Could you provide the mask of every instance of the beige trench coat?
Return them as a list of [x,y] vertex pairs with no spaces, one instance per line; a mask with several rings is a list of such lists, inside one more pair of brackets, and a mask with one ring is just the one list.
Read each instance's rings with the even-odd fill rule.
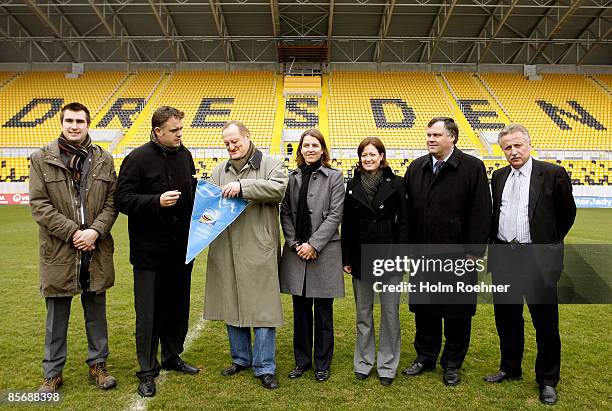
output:
[[204,317],[210,320],[221,320],[230,325],[238,327],[277,327],[282,325],[282,316],[278,272],[280,252],[279,205],[283,198],[288,181],[282,162],[257,150],[248,164],[237,174],[227,161],[220,164],[213,170],[210,182],[220,186],[239,180],[242,190],[242,197],[249,201],[246,210],[225,230],[211,243],[208,256],[206,278]]

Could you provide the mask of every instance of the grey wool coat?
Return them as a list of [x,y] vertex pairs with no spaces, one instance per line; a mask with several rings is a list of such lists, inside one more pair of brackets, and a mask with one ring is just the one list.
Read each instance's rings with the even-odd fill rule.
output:
[[338,170],[322,166],[312,173],[308,189],[309,193],[307,200],[311,218],[312,233],[308,243],[317,250],[317,259],[307,261],[300,258],[292,247],[297,243],[295,239],[299,191],[302,183],[302,173],[300,169],[293,171],[289,173],[289,182],[285,196],[281,205],[281,224],[285,239],[280,269],[280,278],[281,292],[294,295],[319,298],[335,298],[344,296],[344,286],[342,266],[342,253],[338,228],[342,219],[344,196],[344,187],[342,173]]
[[211,175],[211,182],[220,186],[239,180],[242,190],[242,197],[248,201],[247,209],[211,243],[208,254],[205,293],[204,318],[211,320],[220,320],[235,327],[277,327],[282,325],[282,311],[278,275],[278,266],[280,258],[280,233],[278,215],[279,204],[283,198],[287,183],[287,176],[282,164],[278,159],[263,154],[257,149],[252,157],[238,174],[226,161],[216,166]]

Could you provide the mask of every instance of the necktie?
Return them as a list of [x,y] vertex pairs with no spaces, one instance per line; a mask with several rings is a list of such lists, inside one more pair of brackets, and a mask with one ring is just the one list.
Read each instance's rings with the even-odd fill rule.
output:
[[521,174],[519,170],[514,170],[512,174],[512,178],[511,182],[510,193],[508,200],[508,216],[506,220],[508,222],[507,239],[510,241],[517,239],[518,213],[519,204],[520,188],[520,176]]
[[434,165],[434,171],[433,169],[434,175],[435,176],[437,176],[441,169],[444,164],[444,161],[442,160],[437,160]]

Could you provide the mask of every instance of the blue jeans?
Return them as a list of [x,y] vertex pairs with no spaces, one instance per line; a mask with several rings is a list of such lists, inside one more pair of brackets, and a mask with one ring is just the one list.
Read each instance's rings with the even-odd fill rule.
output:
[[242,366],[252,366],[255,377],[265,374],[275,374],[275,356],[276,328],[270,327],[254,327],[254,343],[251,347],[251,328],[247,327],[235,327],[230,325],[226,325],[228,333],[231,354],[233,362]]

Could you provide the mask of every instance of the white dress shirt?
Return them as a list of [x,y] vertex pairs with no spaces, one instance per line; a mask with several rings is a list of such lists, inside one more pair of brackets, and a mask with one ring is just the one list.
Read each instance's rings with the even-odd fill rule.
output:
[[[435,172],[435,164],[438,160],[432,155],[431,156],[432,164],[432,168]],[[448,160],[454,151],[454,145],[453,148],[450,152],[443,160],[444,164]]]
[[[498,232],[498,236],[500,240],[508,242],[515,240],[521,243],[531,243],[530,231],[528,214],[530,181],[533,164],[532,158],[531,158],[519,169],[511,168],[503,190],[500,209]],[[515,183],[519,186],[514,187]]]

